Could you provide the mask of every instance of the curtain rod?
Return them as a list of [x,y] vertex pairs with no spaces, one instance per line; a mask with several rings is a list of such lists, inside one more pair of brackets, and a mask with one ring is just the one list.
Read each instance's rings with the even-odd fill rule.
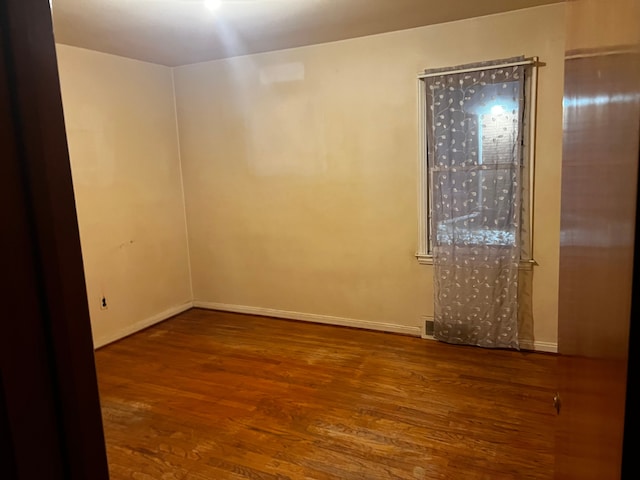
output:
[[541,65],[538,61],[538,57],[531,57],[521,61],[506,63],[504,64],[488,65],[468,68],[456,70],[451,70],[439,72],[429,73],[423,73],[418,75],[418,79],[420,79],[438,76],[462,73],[474,72],[479,71],[491,69],[512,67],[513,66],[532,65],[537,66]]

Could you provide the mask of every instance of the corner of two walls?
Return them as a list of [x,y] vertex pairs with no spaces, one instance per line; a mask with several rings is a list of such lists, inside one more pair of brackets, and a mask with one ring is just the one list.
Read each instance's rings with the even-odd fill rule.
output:
[[[169,98],[155,98],[150,85],[142,84],[140,94],[123,100],[120,87],[98,103],[87,93],[77,102],[79,75],[63,75],[63,96],[69,90],[70,147],[77,193],[95,338],[119,331],[109,325],[119,319],[122,330],[177,304],[195,306],[399,332],[419,335],[425,318],[433,314],[432,268],[416,262],[417,224],[418,116],[416,74],[423,69],[519,55],[539,56],[545,64],[539,78],[534,255],[536,259],[528,301],[534,318],[530,341],[532,349],[555,351],[557,326],[564,31],[564,4],[555,5],[325,44],[170,68],[144,64]],[[154,128],[128,118],[126,128],[111,125],[116,106],[134,103],[153,116]],[[107,297],[123,299],[127,313],[99,309],[100,285],[111,285]],[[139,239],[139,253],[157,253],[146,258],[134,257],[134,244],[126,245],[136,228],[145,230],[145,240]],[[104,169],[114,169],[113,186],[99,190]],[[108,204],[118,208],[106,224],[96,220]],[[114,148],[107,144],[107,127],[122,130]],[[142,195],[147,201],[140,217],[130,205]],[[137,286],[126,270],[133,269],[151,288]],[[140,311],[143,298],[154,298],[154,309]],[[122,150],[129,148],[130,165],[123,167]],[[88,168],[79,164],[82,157],[101,164]],[[167,211],[163,226],[151,217]],[[174,97],[180,144],[175,134]],[[187,245],[183,207],[190,235]],[[97,131],[78,133],[89,124]],[[153,235],[166,242],[153,244]],[[108,279],[98,273],[113,272]]]
[[[177,135],[172,70],[166,67],[74,47],[56,45],[65,118],[94,342],[96,348],[121,338],[187,309],[192,306],[191,276],[189,270],[187,235],[185,229],[183,188]],[[101,304],[104,297],[106,308]]]

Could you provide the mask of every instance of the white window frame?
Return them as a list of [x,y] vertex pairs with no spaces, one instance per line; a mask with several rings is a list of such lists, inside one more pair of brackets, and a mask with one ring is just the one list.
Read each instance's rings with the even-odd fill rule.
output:
[[417,79],[418,115],[419,142],[418,195],[419,202],[418,209],[418,248],[415,256],[420,264],[427,265],[433,265],[431,226],[431,195],[432,187],[429,183],[432,177],[429,172],[427,149],[427,128],[426,79],[430,76],[451,73],[460,73],[520,65],[530,66],[530,74],[525,85],[525,107],[528,123],[523,133],[527,150],[525,154],[525,166],[528,170],[528,218],[521,220],[528,223],[530,258],[520,257],[520,268],[528,269],[537,264],[533,258],[534,246],[534,212],[536,133],[536,113],[538,81],[538,68],[541,64],[538,57],[531,57],[522,61],[460,70],[445,71],[434,74],[419,73]]

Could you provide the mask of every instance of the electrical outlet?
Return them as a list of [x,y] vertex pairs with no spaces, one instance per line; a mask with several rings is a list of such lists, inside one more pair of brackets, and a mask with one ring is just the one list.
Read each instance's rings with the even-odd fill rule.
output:
[[105,296],[103,296],[100,301],[100,308],[101,310],[105,310],[108,309],[107,301]]

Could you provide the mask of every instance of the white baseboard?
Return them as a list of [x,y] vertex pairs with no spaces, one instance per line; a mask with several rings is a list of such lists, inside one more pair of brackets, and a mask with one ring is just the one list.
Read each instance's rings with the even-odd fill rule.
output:
[[[530,351],[553,353],[557,353],[557,343],[545,342],[541,342],[529,340],[520,340],[520,346],[521,350]],[[425,316],[422,318],[424,325],[421,332],[422,339],[435,340],[434,335],[426,335],[426,321],[433,321],[433,317]]]
[[161,322],[176,315],[186,311],[193,307],[193,302],[190,301],[169,309],[168,309],[153,316],[137,322],[126,327],[118,330],[112,333],[101,337],[94,340],[94,350],[133,334],[153,325]]
[[193,301],[193,307],[198,308],[222,311],[287,319],[350,327],[411,335],[412,336],[421,336],[421,328],[418,326],[406,326],[388,323],[377,322],[316,314],[289,311],[266,308],[198,301]]
[[528,350],[540,352],[553,353],[558,353],[558,348],[557,343],[537,341],[520,341],[520,346],[522,350]]
[[[557,344],[549,342],[540,342],[520,341],[520,349],[525,351],[529,351],[551,353],[557,353]],[[430,340],[437,341],[433,336],[424,334],[420,335],[424,339]]]
[[[258,307],[198,301],[190,301],[171,308],[105,336],[100,337],[94,341],[94,349],[107,345],[188,310],[193,307],[214,310],[295,320],[350,327],[416,336],[435,341],[432,336],[425,335],[421,326],[406,326],[388,323],[331,316]],[[521,349],[535,351],[551,353],[558,353],[557,343],[534,341],[520,341]]]

